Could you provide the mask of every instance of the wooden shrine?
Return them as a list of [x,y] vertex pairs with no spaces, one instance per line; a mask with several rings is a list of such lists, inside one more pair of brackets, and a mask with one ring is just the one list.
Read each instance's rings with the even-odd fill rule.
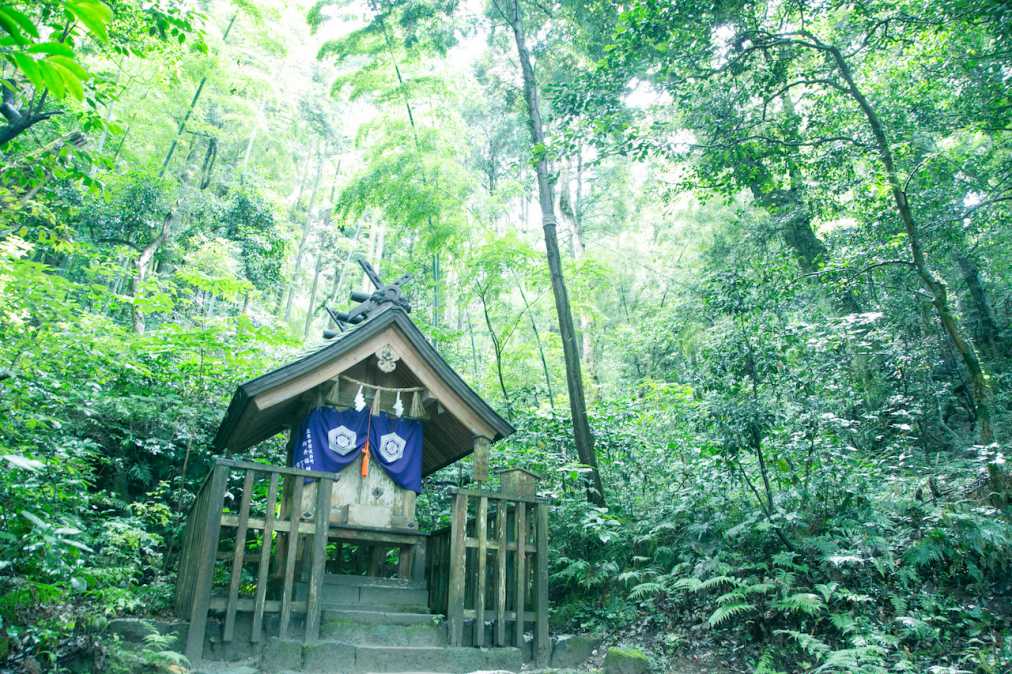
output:
[[[514,430],[451,369],[408,316],[410,309],[400,290],[407,277],[387,286],[366,262],[361,264],[376,288],[372,294],[352,293],[359,306],[346,313],[330,312],[338,330],[326,333],[327,343],[293,362],[238,386],[213,443],[224,454],[243,451],[276,435],[288,433],[288,458],[284,467],[218,458],[190,510],[181,551],[175,611],[190,623],[186,652],[191,661],[201,660],[211,620],[222,622],[220,641],[226,644],[243,638],[258,644],[269,638],[318,640],[322,613],[334,607],[325,583],[336,578],[392,576],[425,589],[427,610],[446,617],[449,646],[523,645],[527,623],[533,625],[536,654],[543,660],[548,651],[547,592],[547,505],[537,498],[534,474],[512,471],[500,475],[501,491],[486,491],[489,446]],[[422,431],[422,478],[473,453],[476,489],[455,491],[450,527],[437,531],[419,531],[415,492],[399,487],[378,465],[365,470],[366,450],[339,473],[297,469],[295,452],[306,415],[321,408],[361,410],[365,405],[372,413],[420,418]],[[243,637],[237,624],[250,624]]]

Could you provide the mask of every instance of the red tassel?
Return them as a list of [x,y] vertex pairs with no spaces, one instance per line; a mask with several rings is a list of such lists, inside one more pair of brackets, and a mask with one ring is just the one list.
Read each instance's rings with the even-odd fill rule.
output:
[[370,456],[369,447],[369,443],[368,439],[367,439],[363,448],[363,453],[361,467],[361,477],[364,478],[368,476],[369,468],[369,460]]

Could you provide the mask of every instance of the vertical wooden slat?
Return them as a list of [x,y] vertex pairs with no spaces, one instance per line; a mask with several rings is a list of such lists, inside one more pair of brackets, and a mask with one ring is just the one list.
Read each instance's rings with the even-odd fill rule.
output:
[[466,530],[468,497],[463,493],[457,493],[452,516],[449,570],[448,605],[447,609],[450,646],[461,646],[463,642],[463,622],[466,550],[465,539]]
[[266,506],[263,535],[263,544],[260,555],[256,588],[252,632],[252,642],[259,642],[262,638],[262,627],[273,533],[276,506],[280,477],[279,473],[272,473],[271,477]]
[[539,502],[536,506],[536,580],[535,609],[536,613],[535,646],[536,650],[535,657],[538,664],[543,667],[547,666],[551,650],[551,644],[549,638],[548,603],[548,504]]
[[306,639],[312,641],[318,640],[320,625],[320,599],[322,595],[326,556],[326,548],[333,480],[321,477],[318,484],[315,520],[315,531],[313,536],[311,556],[311,566],[308,592],[306,622]]
[[199,558],[196,570],[185,656],[193,663],[199,662],[202,656],[213,575],[221,524],[221,512],[228,474],[226,465],[216,464],[208,487],[209,491],[204,521],[194,523],[203,528],[203,536],[197,536],[195,540],[203,544],[194,552]]
[[398,553],[398,577],[404,579],[411,579],[412,573],[412,566],[414,554],[414,545],[400,545]]
[[526,520],[526,503],[522,501],[516,501],[516,508],[516,589],[515,608],[516,612],[515,631],[515,646],[522,648],[524,644],[524,621],[526,586],[527,577],[525,564],[526,558],[526,541],[527,537]]
[[507,596],[506,573],[507,551],[507,516],[508,502],[504,499],[499,499],[497,507],[496,530],[497,542],[496,567],[496,608],[495,641],[496,646],[504,646],[506,642],[506,631],[505,616]]
[[485,629],[486,562],[487,550],[487,514],[488,500],[487,496],[480,496],[476,523],[476,535],[478,540],[477,557],[477,583],[475,612],[476,610],[474,645],[480,647],[484,645]]
[[235,537],[235,546],[226,611],[226,616],[223,635],[223,642],[229,642],[234,638],[236,611],[245,551],[245,542],[248,525],[251,494],[253,486],[254,471],[248,469],[245,474],[243,485],[243,492],[240,505],[238,524]]
[[299,528],[304,477],[297,476],[292,479],[293,483],[291,503],[287,513],[290,525],[285,560],[285,569],[283,582],[280,619],[279,636],[282,640],[287,638],[290,621],[295,569],[299,537]]
[[383,564],[386,558],[387,548],[384,544],[379,543],[375,543],[370,546],[369,564],[367,576],[379,576]]

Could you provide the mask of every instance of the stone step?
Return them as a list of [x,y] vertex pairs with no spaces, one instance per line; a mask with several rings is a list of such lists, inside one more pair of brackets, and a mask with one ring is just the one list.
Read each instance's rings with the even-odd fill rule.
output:
[[510,648],[483,649],[463,647],[383,646],[359,646],[337,641],[320,641],[303,646],[302,671],[324,673],[372,672],[377,673],[419,671],[451,674],[494,670],[519,672],[522,666],[520,649]]
[[322,618],[323,623],[329,620],[340,621],[349,621],[361,624],[409,625],[420,625],[437,624],[442,618],[426,612],[378,611],[350,609],[335,609],[333,610],[324,610]]
[[415,646],[436,647],[445,646],[447,642],[446,625],[432,622],[431,617],[429,623],[403,625],[397,624],[363,624],[347,620],[331,619],[323,621],[321,625],[320,640],[335,640],[360,646]]
[[[408,586],[397,587],[376,583],[352,585],[336,583],[324,583],[321,599],[325,609],[339,609],[343,608],[365,610],[399,610],[403,612],[408,610],[426,612],[428,603],[428,592],[424,588]],[[295,583],[295,599],[304,601],[308,594],[308,583]]]
[[325,574],[324,579],[325,585],[363,586],[366,585],[421,590],[427,590],[425,583],[409,579],[395,578],[384,578],[372,576],[364,576],[340,574]]

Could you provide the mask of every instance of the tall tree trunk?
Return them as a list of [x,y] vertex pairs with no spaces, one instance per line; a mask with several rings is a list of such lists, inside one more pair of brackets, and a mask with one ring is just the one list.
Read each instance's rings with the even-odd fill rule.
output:
[[838,71],[845,82],[847,91],[860,107],[868,122],[875,140],[876,148],[885,171],[897,212],[905,230],[913,265],[925,290],[929,293],[938,318],[962,361],[970,377],[978,432],[978,439],[981,444],[988,445],[995,441],[991,421],[991,407],[992,391],[975,347],[963,332],[951,307],[945,282],[928,264],[918,228],[896,168],[884,126],[873,107],[856,84],[849,65],[838,47],[819,43],[832,58]]
[[477,353],[475,336],[469,308],[465,311],[470,342],[472,373],[474,382],[477,383],[478,377],[478,357]]
[[979,341],[989,352],[991,359],[1005,358],[1009,355],[1007,346],[999,328],[991,303],[980,277],[979,269],[975,260],[969,255],[961,251],[955,255],[961,274],[969,292],[973,314],[979,327]]
[[511,25],[522,70],[525,100],[527,104],[532,147],[537,153],[535,168],[549,270],[559,321],[565,361],[575,444],[581,462],[590,467],[591,488],[587,491],[589,500],[599,506],[604,506],[606,502],[597,463],[593,439],[587,414],[581,371],[580,352],[564,278],[557,236],[553,190],[544,151],[545,139],[537,85],[525,37],[522,14],[519,0],[511,0],[512,10],[507,18]]
[[312,229],[313,217],[313,212],[321,178],[323,159],[319,146],[317,146],[317,157],[315,177],[307,208],[304,215],[302,231],[291,276],[289,280],[285,303],[284,318],[286,322],[290,320],[294,296],[298,283],[298,279],[301,274],[301,265]]
[[[183,117],[179,122],[176,134],[175,134],[160,168],[158,175],[159,177],[163,176],[170,162],[187,124],[199,101],[209,75],[205,74],[201,79],[188,107]],[[238,13],[234,13],[228,23],[222,37],[222,44],[226,43],[230,32],[237,18]]]
[[504,344],[495,330],[493,326],[488,308],[488,304],[485,296],[485,292],[479,290],[478,295],[481,300],[484,318],[489,335],[493,345],[497,377],[506,407],[507,417],[511,422],[513,419],[513,412],[511,399],[505,384],[502,360],[502,356],[504,349]]
[[311,326],[314,313],[315,300],[320,276],[323,268],[324,253],[322,242],[317,256],[306,315],[304,326],[304,339],[308,338],[309,331]]
[[[382,30],[387,50],[393,65],[399,89],[405,108],[412,134],[416,152],[420,157],[421,149],[413,110],[397,59],[392,40],[383,17],[377,16]],[[441,276],[439,251],[432,251],[431,269],[433,285],[432,296],[432,328],[437,328],[440,323],[440,282]],[[433,228],[431,214],[426,219],[430,232]],[[422,177],[423,183],[428,184],[427,174],[423,170]],[[433,344],[437,344],[434,337]]]
[[138,334],[144,334],[146,326],[144,312],[137,306],[143,291],[143,286],[146,280],[155,255],[167,239],[171,227],[178,209],[178,203],[171,211],[165,215],[159,234],[146,246],[142,249],[135,263],[135,274],[133,284],[133,302],[131,306],[132,320],[134,331]]
[[547,360],[535,317],[534,316],[522,286],[519,282],[517,286],[524,304],[525,311],[528,315],[536,342],[545,379],[550,405],[553,412],[556,410],[553,389]]

